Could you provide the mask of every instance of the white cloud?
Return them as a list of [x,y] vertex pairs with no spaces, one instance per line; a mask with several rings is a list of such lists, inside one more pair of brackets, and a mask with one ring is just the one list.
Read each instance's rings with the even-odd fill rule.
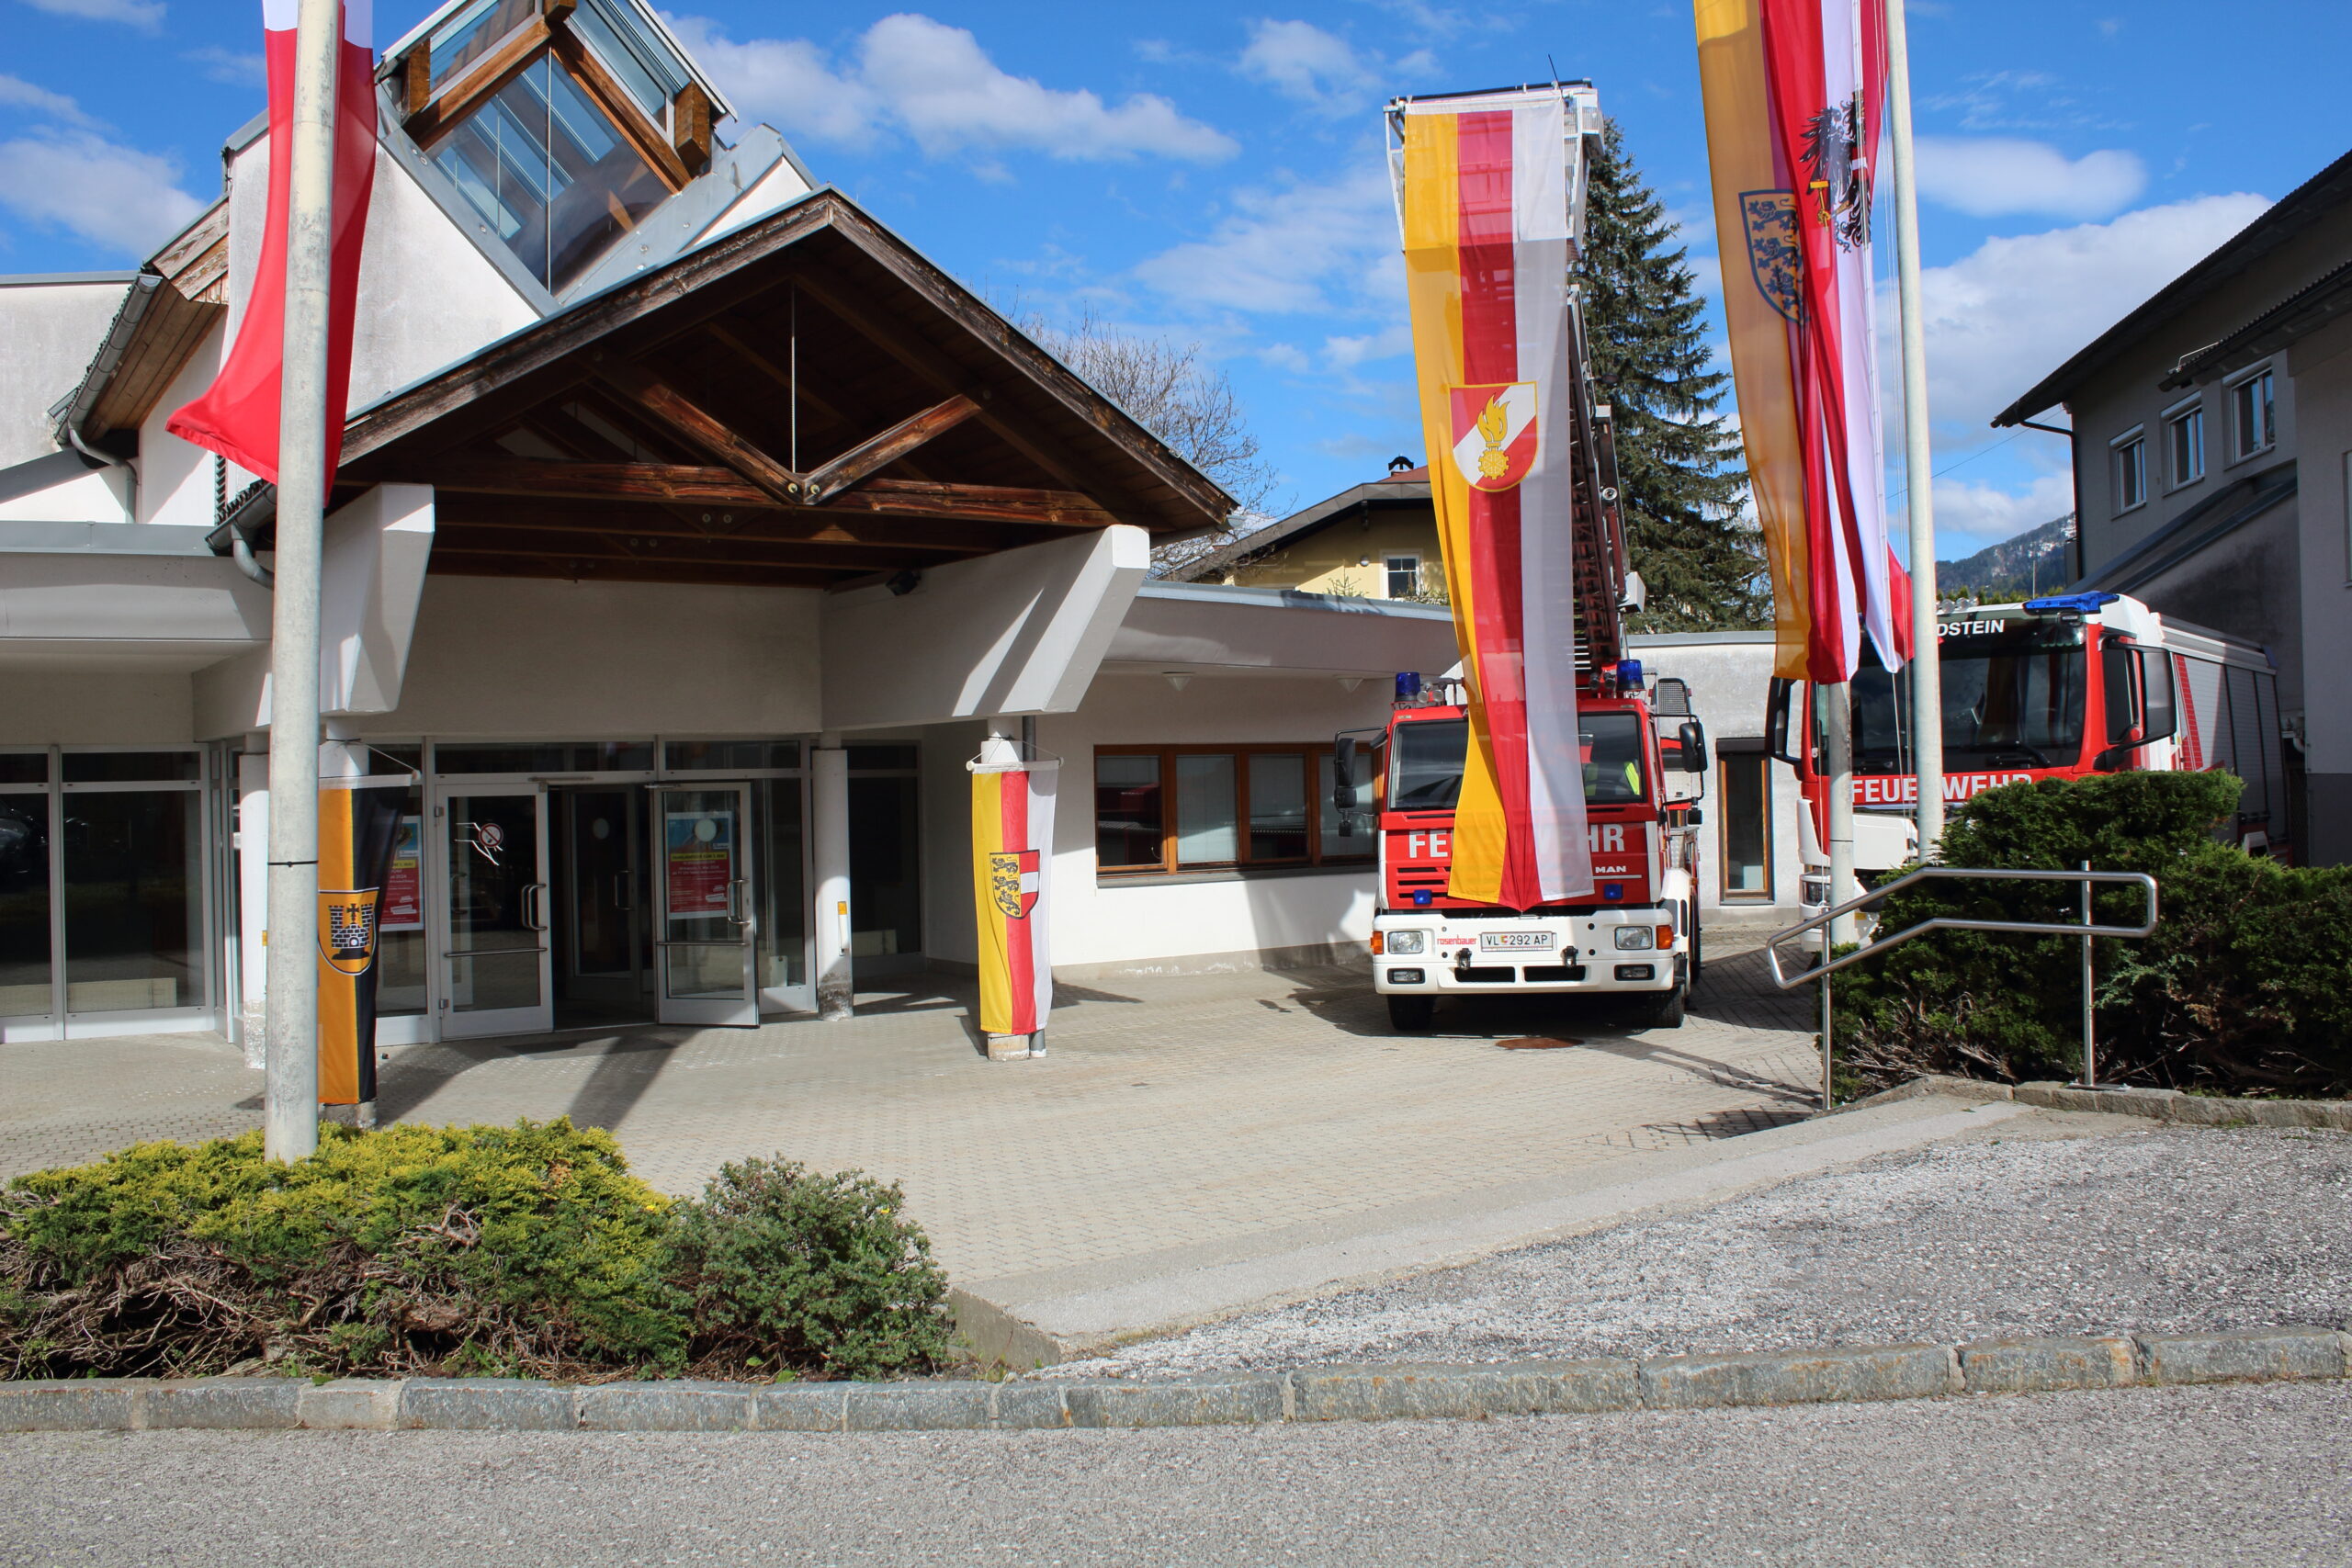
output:
[[1356,102],[1375,82],[1374,70],[1347,40],[1304,21],[1260,20],[1250,25],[1250,39],[1237,62],[1242,74],[1293,98],[1320,106]]
[[1380,360],[1408,353],[1412,347],[1409,323],[1400,321],[1374,333],[1361,335],[1327,337],[1324,346],[1325,358],[1337,369],[1351,369],[1364,363]]
[[51,14],[89,20],[121,22],[150,31],[160,28],[166,8],[161,0],[25,0],[35,8]]
[[96,127],[99,122],[83,111],[72,97],[41,87],[12,75],[0,73],[0,105],[27,109],[62,122],[87,128]]
[[[1934,484],[1936,553],[1943,559],[1957,559],[2067,513],[2074,507],[2072,474],[2062,470],[2036,476],[2021,491],[1939,478]],[[1893,517],[1895,528],[1902,527],[1899,503]]]
[[1358,307],[1371,301],[1401,308],[1396,231],[1386,171],[1372,163],[1330,184],[1253,187],[1236,194],[1232,211],[1207,239],[1181,244],[1144,262],[1135,270],[1143,283],[1170,298],[1191,305],[1257,313],[1292,313]]
[[690,51],[707,63],[744,110],[774,118],[787,131],[851,145],[868,143],[885,130],[904,133],[928,154],[1036,151],[1066,160],[1121,159],[1141,154],[1202,162],[1222,160],[1238,151],[1238,142],[1208,125],[1185,118],[1163,96],[1139,93],[1110,106],[1092,91],[1047,88],[1034,78],[1013,76],[992,62],[972,33],[921,15],[899,13],[875,22],[840,62],[806,39],[757,39],[736,43],[707,17],[666,17]]
[[142,258],[198,214],[205,204],[178,187],[179,167],[168,159],[116,145],[86,132],[44,134],[0,142],[0,205],[43,227],[62,229],[93,243]]
[[[1959,261],[1923,272],[1922,291],[1931,405],[1937,423],[1969,433],[1968,446],[1984,438],[1989,419],[2112,324],[2266,209],[2269,200],[2251,193],[2206,197],[2133,211],[2109,220],[1989,241]],[[1899,379],[1894,368],[1894,303],[1890,288],[1882,298],[1886,380],[1899,397]]]
[[205,45],[187,51],[184,57],[200,66],[208,79],[232,85],[266,86],[266,73],[265,58],[261,53],[238,51],[217,45]]
[[2143,191],[2149,176],[2139,156],[2122,150],[2099,150],[2072,160],[2046,142],[2004,138],[1921,137],[1917,142],[1919,190],[1928,198],[1976,217],[2027,213],[2077,219],[2102,218],[2124,209]]

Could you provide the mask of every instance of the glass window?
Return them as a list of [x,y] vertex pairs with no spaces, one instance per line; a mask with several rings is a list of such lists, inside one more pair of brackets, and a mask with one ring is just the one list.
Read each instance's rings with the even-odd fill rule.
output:
[[663,122],[670,96],[684,81],[665,82],[662,77],[677,74],[662,68],[664,63],[625,10],[605,0],[583,0],[572,12],[571,22],[573,31],[589,42],[598,59],[657,125]]
[[1155,755],[1098,755],[1096,759],[1096,832],[1098,866],[1106,867],[1161,866],[1164,863],[1160,759]]
[[2199,480],[2205,474],[2204,434],[2201,406],[2195,406],[2174,413],[2167,419],[2166,429],[2170,483],[2176,487]]
[[[386,882],[379,898],[377,974],[379,1016],[418,1016],[426,1010],[426,973],[428,962],[424,895],[425,817],[421,779],[410,787],[402,808]],[[396,755],[414,748],[385,748]]]
[[917,744],[856,745],[848,746],[847,766],[851,772],[910,771],[918,769],[920,750]]
[[190,790],[90,792],[65,796],[62,859],[66,903],[65,965],[69,1012],[81,1014],[193,1008],[205,1003],[201,962],[200,792]]
[[2112,448],[2114,475],[2113,483],[2113,504],[2115,512],[2121,513],[2143,504],[2146,499],[2145,474],[2145,439],[2140,435],[2116,443]]
[[494,50],[507,37],[539,12],[538,0],[476,0],[442,23],[428,38],[428,59],[431,86],[435,90]]
[[25,752],[0,752],[0,784],[41,784],[48,782],[49,759],[46,750]]
[[1306,759],[1302,753],[1255,753],[1247,758],[1250,807],[1249,858],[1253,861],[1306,859],[1308,852],[1308,804],[1306,792]]
[[728,772],[796,770],[802,766],[801,742],[789,740],[723,740],[716,741],[669,741],[663,743],[664,768],[675,771]]
[[2232,389],[2234,454],[2241,458],[2267,450],[2275,441],[2275,384],[2273,372],[2267,369],[2236,384]]
[[477,108],[460,119],[433,152],[435,162],[537,278],[551,291],[560,291],[667,196],[667,187],[553,56],[542,56]]
[[1230,754],[1179,754],[1176,762],[1177,802],[1176,818],[1177,860],[1179,865],[1230,863],[1240,858],[1237,815],[1235,758]]
[[[2087,669],[2081,626],[2038,619],[1996,624],[1994,633],[1939,640],[1945,761],[1951,771],[2071,765],[2080,755]],[[1867,650],[1853,682],[1854,750],[1858,773],[1883,774],[1909,772],[1907,674],[1889,675]],[[1816,752],[1825,743],[1816,710],[1815,741]]]
[[921,953],[919,781],[912,777],[883,775],[851,778],[848,788],[854,959]]
[[51,928],[49,794],[43,793],[0,795],[0,1018],[52,1013]]
[[1633,712],[1604,712],[1579,716],[1579,743],[1586,798],[1589,804],[1607,805],[1637,802],[1645,798],[1642,723]]
[[1332,804],[1337,781],[1335,755],[1326,752],[1318,757],[1318,791],[1317,798],[1320,826],[1320,854],[1324,860],[1367,857],[1375,852],[1376,842],[1372,783],[1372,748],[1363,747],[1355,752],[1351,772],[1355,792],[1355,809],[1343,813]]
[[1770,900],[1772,897],[1770,849],[1770,761],[1762,751],[1724,751],[1719,753],[1718,769],[1722,793],[1720,807],[1724,868],[1722,897],[1727,900]]
[[785,987],[807,983],[806,928],[808,910],[804,890],[803,784],[797,778],[756,781],[753,785],[754,812],[761,826],[753,845],[762,869],[757,885],[762,896],[757,932],[760,987]]
[[160,782],[195,782],[200,777],[200,756],[196,750],[163,750],[137,752],[66,752],[62,758],[62,776],[65,783]]
[[1401,812],[1450,809],[1457,803],[1467,742],[1467,720],[1453,718],[1407,723],[1396,727],[1387,808]]
[[440,744],[435,750],[435,770],[441,774],[562,774],[606,772],[650,772],[653,766],[653,747],[650,741]]
[[1386,595],[1391,598],[1410,598],[1420,591],[1421,558],[1417,555],[1396,555],[1385,558]]

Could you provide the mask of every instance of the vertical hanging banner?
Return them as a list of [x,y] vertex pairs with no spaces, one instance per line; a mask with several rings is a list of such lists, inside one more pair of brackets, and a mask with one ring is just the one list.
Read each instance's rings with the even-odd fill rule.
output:
[[[166,430],[274,483],[277,476],[285,322],[298,0],[264,0],[269,158],[266,214],[254,280],[233,342],[210,388],[170,416]],[[339,457],[348,391],[358,276],[376,155],[376,96],[373,85],[372,0],[343,0],[336,90],[329,310],[327,472],[331,490]]]
[[1694,0],[1715,209],[1726,255],[1724,298],[1744,441],[1775,592],[1776,674],[1828,684],[1850,679],[1867,637],[1885,668],[1899,668],[1909,651],[1907,577],[1895,561],[1886,529],[1883,434],[1877,381],[1871,220],[1887,57],[1881,0]]
[[1577,718],[1573,461],[1572,263],[1582,186],[1581,115],[1558,86],[1399,103],[1391,113],[1402,138],[1396,175],[1419,392],[1447,584],[1468,681],[1471,739],[1456,811],[1450,895],[1521,910],[1593,892]]
[[1058,762],[979,761],[967,764],[973,774],[972,842],[982,1032],[990,1036],[1033,1035],[1045,1029],[1052,1001],[1049,942],[1049,874]]
[[358,1104],[376,1099],[377,957],[386,913],[384,900],[413,777],[407,775],[322,778],[319,795],[318,938],[320,952],[318,1020],[319,1095],[322,1105]]

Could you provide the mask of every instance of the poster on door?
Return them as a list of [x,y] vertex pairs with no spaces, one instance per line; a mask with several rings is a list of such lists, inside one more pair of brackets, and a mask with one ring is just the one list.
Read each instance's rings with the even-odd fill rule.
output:
[[423,874],[423,819],[421,816],[401,816],[379,910],[379,930],[387,932],[424,929],[422,900]]
[[702,919],[731,914],[729,895],[735,859],[734,813],[690,811],[665,814],[665,843],[666,908],[671,920]]

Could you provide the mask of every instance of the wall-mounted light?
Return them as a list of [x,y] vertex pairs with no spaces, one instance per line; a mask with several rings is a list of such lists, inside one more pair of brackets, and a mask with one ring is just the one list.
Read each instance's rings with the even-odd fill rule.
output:
[[1192,675],[1185,671],[1171,671],[1162,672],[1164,678],[1173,690],[1182,693],[1192,679]]

